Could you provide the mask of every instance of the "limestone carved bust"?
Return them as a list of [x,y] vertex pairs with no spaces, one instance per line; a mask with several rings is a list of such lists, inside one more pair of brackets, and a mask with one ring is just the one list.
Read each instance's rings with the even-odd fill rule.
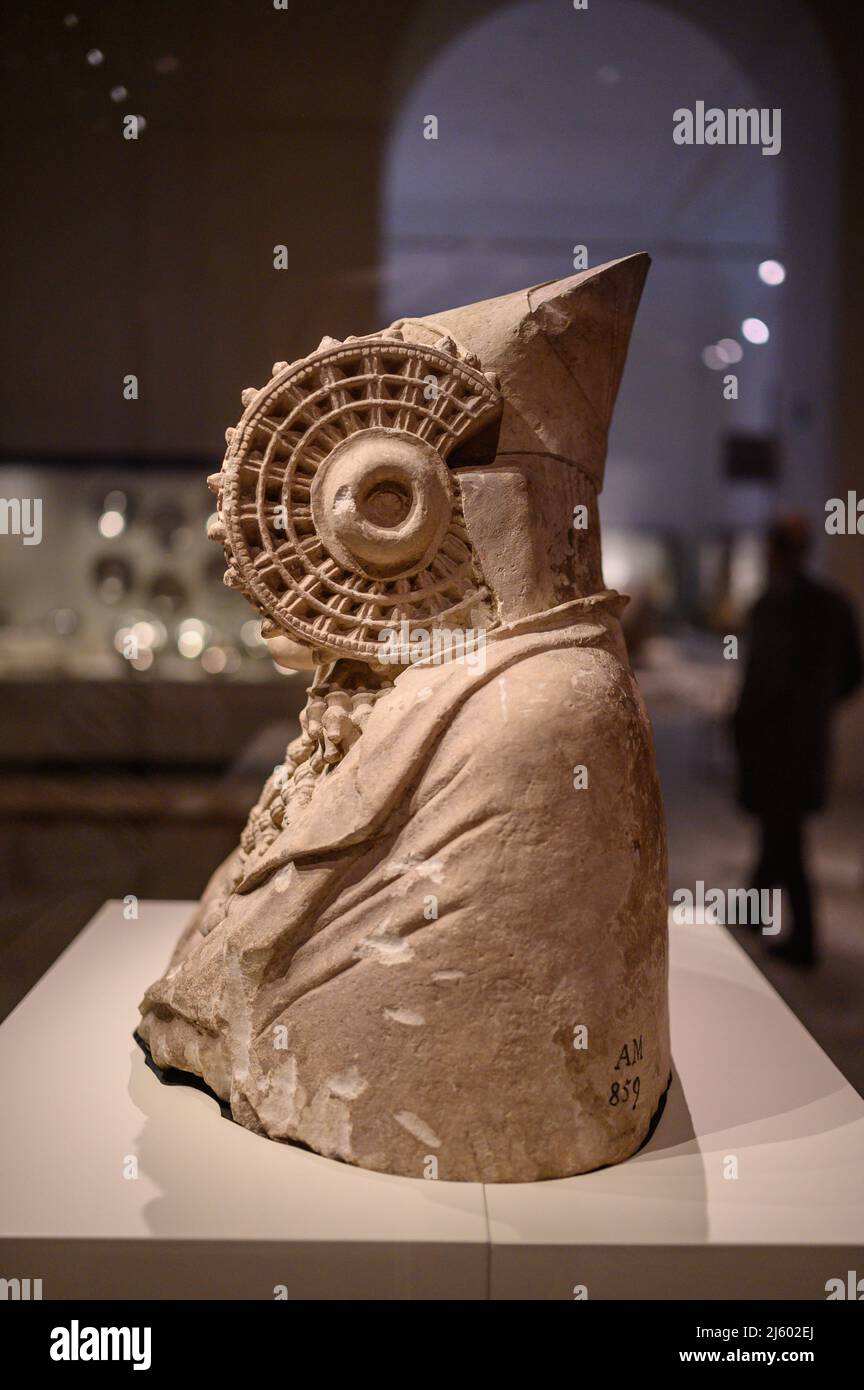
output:
[[235,1121],[273,1139],[301,1142],[322,1154],[383,1172],[422,1177],[432,1157],[442,1180],[525,1181],[575,1174],[628,1158],[645,1140],[669,1082],[665,833],[650,730],[625,652],[618,616],[624,600],[603,588],[597,503],[609,424],[649,258],[640,254],[558,281],[341,342],[327,338],[307,359],[276,364],[265,388],[243,392],[244,411],[212,487],[219,501],[213,537],[226,548],[227,580],[253,604],[278,662],[314,672],[300,732],[254,806],[238,848],[215,873],[167,971],[142,1000],[139,1032],[158,1066],[196,1073],[229,1104]]

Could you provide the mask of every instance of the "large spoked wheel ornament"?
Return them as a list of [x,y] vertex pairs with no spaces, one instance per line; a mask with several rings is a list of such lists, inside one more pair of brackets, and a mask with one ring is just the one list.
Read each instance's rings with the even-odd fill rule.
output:
[[275,364],[273,378],[264,389],[243,392],[245,412],[237,428],[226,432],[228,447],[221,472],[208,481],[217,495],[218,517],[209,534],[224,545],[228,566],[224,582],[243,591],[263,615],[265,636],[281,631],[310,648],[374,661],[380,650],[379,633],[407,622],[410,628],[458,624],[485,593],[474,569],[457,486],[446,462],[454,450],[500,417],[502,399],[493,382],[447,339],[431,347],[404,341],[396,329],[385,335],[325,344],[312,356],[293,364]]

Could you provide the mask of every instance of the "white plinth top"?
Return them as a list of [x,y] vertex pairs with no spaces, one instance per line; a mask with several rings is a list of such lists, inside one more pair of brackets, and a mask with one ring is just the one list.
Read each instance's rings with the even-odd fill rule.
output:
[[120,903],[107,904],[0,1028],[0,1080],[4,1118],[0,1150],[0,1277],[42,1277],[45,1297],[273,1297],[277,1285],[291,1298],[515,1297],[570,1298],[581,1284],[591,1297],[825,1297],[825,1281],[864,1264],[864,1103],[726,931],[717,925],[671,927],[674,1080],[665,1114],[647,1148],[623,1165],[574,1178],[534,1184],[490,1185],[448,1183],[370,1173],[261,1138],[222,1118],[217,1102],[192,1087],[161,1085],[131,1037],[143,988],[161,973],[192,904],[141,901],[137,920],[125,920]]

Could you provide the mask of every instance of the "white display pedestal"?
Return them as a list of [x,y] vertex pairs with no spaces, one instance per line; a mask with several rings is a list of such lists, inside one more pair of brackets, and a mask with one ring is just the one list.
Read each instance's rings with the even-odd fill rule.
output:
[[192,904],[141,901],[137,920],[125,921],[119,903],[107,904],[0,1029],[3,1130],[0,1142],[0,1277],[42,1279],[44,1298],[272,1298],[280,1285],[290,1298],[573,1299],[575,1286],[586,1286],[589,1298],[825,1298],[825,1282],[855,1269],[864,1277],[864,1104],[725,930],[712,925],[671,928],[674,1080],[665,1114],[647,1148],[623,1165],[572,1179],[486,1187],[376,1175],[257,1137],[223,1118],[214,1099],[186,1085],[160,1085],[131,1036],[141,992],[162,971]]

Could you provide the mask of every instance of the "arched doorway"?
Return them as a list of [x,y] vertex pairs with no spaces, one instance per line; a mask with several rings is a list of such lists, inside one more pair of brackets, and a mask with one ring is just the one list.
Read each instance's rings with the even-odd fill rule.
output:
[[[383,185],[381,318],[428,312],[572,273],[575,247],[586,246],[589,265],[644,248],[654,257],[611,437],[603,509],[607,580],[633,583],[627,572],[646,537],[662,538],[672,548],[679,598],[697,588],[713,536],[736,533],[746,541],[737,564],[742,600],[756,578],[748,565],[746,538],[778,504],[821,511],[826,493],[831,342],[834,108],[832,80],[805,6],[796,0],[724,10],[722,32],[709,6],[632,0],[580,10],[548,0],[521,0],[513,5],[461,7],[443,34],[440,7],[428,6],[406,40],[403,89],[392,127]],[[781,152],[765,156],[757,146],[680,146],[673,141],[673,112],[702,100],[707,107],[781,109]],[[741,359],[718,370],[705,365],[705,350],[727,338],[740,344]],[[769,443],[755,463],[732,453],[732,440],[744,436]],[[780,286],[760,280],[758,268],[766,259],[780,261],[788,274]],[[760,319],[771,332],[767,343],[748,342],[740,330],[745,319]],[[737,376],[738,399],[727,399],[723,383],[728,371]],[[778,461],[774,477],[741,477],[770,467],[770,454]],[[430,115],[437,119],[437,139],[425,139]]]

